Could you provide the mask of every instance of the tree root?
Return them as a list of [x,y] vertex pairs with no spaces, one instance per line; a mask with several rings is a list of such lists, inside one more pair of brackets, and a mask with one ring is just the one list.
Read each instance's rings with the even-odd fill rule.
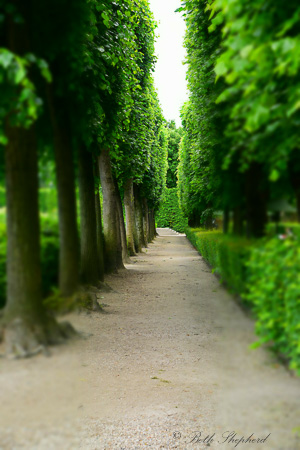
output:
[[59,291],[48,297],[44,302],[47,310],[56,315],[62,315],[78,310],[84,310],[100,312],[102,311],[102,307],[98,302],[97,298],[100,294],[99,290],[100,291],[105,292],[109,292],[113,291],[110,286],[103,282],[98,282],[97,285],[84,285],[79,287],[78,291],[74,293],[71,297],[62,297]]
[[91,286],[84,286],[81,291],[77,293],[77,304],[79,309],[97,312],[101,312],[103,310],[102,309],[97,300],[97,296],[98,290],[95,288]]
[[49,317],[44,324],[34,324],[21,318],[16,318],[4,327],[4,332],[5,354],[9,359],[26,358],[42,353],[46,356],[50,356],[51,354],[48,347],[50,345],[55,345],[63,343],[67,339],[79,335],[72,326],[72,325],[67,322],[59,323],[53,318]]
[[113,290],[107,283],[100,281],[99,281],[97,285],[97,288],[103,292],[109,293],[107,292],[113,292]]

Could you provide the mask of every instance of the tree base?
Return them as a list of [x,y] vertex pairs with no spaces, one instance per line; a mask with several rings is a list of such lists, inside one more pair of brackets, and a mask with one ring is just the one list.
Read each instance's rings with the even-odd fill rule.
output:
[[39,324],[37,325],[23,319],[17,317],[3,328],[3,338],[5,345],[5,354],[9,359],[26,358],[42,353],[46,356],[50,356],[49,345],[56,345],[65,342],[65,340],[78,335],[78,334],[69,322],[65,322],[61,323],[57,323],[55,319],[51,317],[47,318],[46,324]]
[[95,312],[103,312],[103,308],[102,307],[99,303],[97,297],[98,294],[99,296],[99,289],[98,285],[96,286],[92,286],[88,285],[83,287],[81,292],[78,294],[80,306],[85,309]]

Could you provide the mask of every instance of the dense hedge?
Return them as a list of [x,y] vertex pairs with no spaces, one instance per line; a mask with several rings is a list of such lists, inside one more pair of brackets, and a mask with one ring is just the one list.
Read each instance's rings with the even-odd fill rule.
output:
[[40,211],[43,212],[57,212],[58,205],[57,202],[57,192],[55,188],[40,188],[39,191],[39,199]]
[[267,235],[270,237],[282,235],[284,235],[290,232],[295,235],[299,237],[300,237],[300,224],[298,223],[290,223],[286,222],[288,223],[281,223],[277,225],[273,223],[268,224],[267,227]]
[[245,298],[253,305],[253,309],[257,318],[256,331],[260,338],[259,343],[271,342],[276,351],[286,356],[291,362],[290,366],[300,374],[300,253],[299,238],[291,236],[285,239],[274,238],[267,241],[262,241],[258,247],[252,249],[249,261],[247,265],[247,291]]
[[4,207],[6,202],[5,195],[5,188],[1,186],[0,187],[0,208]]
[[242,299],[253,311],[256,318],[256,332],[260,338],[257,344],[269,343],[276,352],[285,356],[290,361],[290,367],[294,369],[300,374],[300,253],[299,238],[296,233],[281,240],[278,236],[266,239],[252,241],[232,236],[227,236],[215,231],[211,232],[195,229],[187,228],[186,233],[191,242],[221,277],[221,278],[232,291],[240,295]]
[[159,209],[156,215],[157,226],[162,228],[167,227],[179,232],[184,232],[187,226],[187,220],[184,216],[182,210],[180,209],[177,188],[166,189],[165,200],[161,204]]
[[[58,268],[59,246],[58,224],[56,216],[51,217],[50,215],[42,214],[41,217],[41,227],[42,231],[41,238],[41,252],[42,274],[42,281],[43,295],[44,297],[49,294],[53,286],[57,286],[58,278]],[[6,236],[5,217],[4,210],[0,214],[0,308],[5,305],[6,289]]]
[[245,264],[249,257],[251,246],[251,241],[239,237],[227,236],[218,231],[205,231],[201,229],[192,229],[188,227],[185,232],[188,238],[194,246],[208,263],[212,266],[215,272],[220,276],[222,281],[225,282],[231,292],[241,295],[245,292],[246,281],[247,277]]

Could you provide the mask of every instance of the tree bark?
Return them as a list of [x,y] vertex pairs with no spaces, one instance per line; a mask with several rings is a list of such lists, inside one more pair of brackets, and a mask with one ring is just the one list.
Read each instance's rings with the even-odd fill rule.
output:
[[115,190],[116,196],[117,210],[120,229],[121,242],[122,246],[122,257],[123,263],[130,263],[130,260],[128,254],[127,244],[126,231],[125,227],[123,209],[122,202],[118,185],[117,179],[114,176]]
[[94,285],[96,286],[99,280],[98,276],[99,276],[97,240],[96,226],[95,193],[94,183],[93,164],[92,154],[86,150],[84,146],[80,145],[78,152],[79,174],[80,211],[81,245],[81,271],[80,269],[81,281],[85,284]]
[[101,282],[105,281],[104,280],[104,274],[105,270],[104,261],[104,241],[102,221],[101,207],[99,190],[100,184],[99,186],[100,179],[98,161],[94,165],[94,175],[96,183],[95,196],[95,200],[96,222],[97,246],[98,264],[98,277]]
[[295,195],[296,193],[297,212],[297,219],[300,224],[300,188],[296,191]]
[[99,158],[99,167],[103,198],[103,218],[104,240],[105,263],[105,267],[108,272],[116,271],[120,268],[124,268],[122,256],[122,248],[120,230],[117,209],[117,203],[114,183],[112,174],[111,163],[109,152],[107,149],[102,149]]
[[134,203],[133,184],[133,180],[129,178],[126,182],[124,186],[124,202],[125,208],[126,224],[127,244],[129,253],[132,257],[136,254],[135,241],[134,235],[137,233],[136,229],[135,218]]
[[[42,351],[47,353],[46,344],[53,344],[67,336],[67,332],[53,319],[48,317],[42,302],[42,293],[40,251],[40,238],[38,192],[38,169],[36,137],[33,125],[28,129],[11,126],[7,116],[5,126],[8,143],[5,149],[5,162],[7,221],[7,301],[2,322],[5,328],[4,336],[6,347],[6,354],[13,357],[24,357],[31,356]],[[20,55],[30,50],[26,22],[18,23],[10,17],[7,24],[7,47],[12,51]],[[22,11],[24,5],[18,1],[18,11]],[[69,330],[71,335],[71,326]]]
[[233,233],[237,235],[242,235],[244,230],[243,229],[243,216],[241,206],[237,206],[233,208]]
[[7,214],[7,303],[5,311],[5,321],[9,322],[17,316],[34,323],[43,323],[45,319],[45,312],[42,306],[40,258],[40,234],[38,208],[38,198],[37,155],[35,137],[32,129],[13,128],[8,125],[6,131],[9,142],[5,150]]
[[152,208],[150,211],[150,231],[151,241],[158,235],[156,231],[155,224],[155,218],[154,211]]
[[56,168],[56,175],[58,195],[59,223],[60,248],[59,261],[59,287],[63,296],[71,296],[76,290],[79,283],[79,244],[77,224],[75,184],[73,161],[73,152],[68,124],[68,120],[63,99],[59,100],[54,98],[53,88],[49,88],[48,93],[49,106],[54,136],[54,144]]
[[265,232],[265,228],[267,221],[267,192],[264,183],[264,179],[262,166],[257,163],[253,163],[246,173],[246,207],[247,229],[247,236],[258,238],[263,236]]
[[143,206],[143,224],[144,238],[146,246],[147,248],[148,246],[148,216],[149,210],[147,200],[146,198],[143,198],[142,202]]
[[136,224],[138,239],[140,249],[141,248],[145,248],[146,246],[144,235],[143,218],[143,210],[138,186],[135,185],[134,188],[135,211],[136,213]]
[[151,227],[151,211],[148,206],[148,219],[147,217],[148,223],[148,241],[150,244],[154,238],[154,236],[152,236]]
[[199,214],[194,212],[188,219],[188,226],[194,228],[199,227],[200,225],[200,216]]
[[291,153],[290,158],[289,167],[289,171],[290,181],[296,197],[297,215],[297,219],[300,224],[300,161],[299,150],[295,150],[295,151]]
[[224,209],[223,218],[223,233],[226,234],[227,234],[229,230],[229,226],[230,212],[228,208],[226,208]]

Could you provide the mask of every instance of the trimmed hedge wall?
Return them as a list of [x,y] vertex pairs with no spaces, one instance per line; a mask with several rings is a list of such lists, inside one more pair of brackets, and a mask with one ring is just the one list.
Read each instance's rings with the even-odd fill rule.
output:
[[288,359],[291,368],[296,370],[300,376],[300,246],[299,238],[296,233],[283,239],[278,236],[254,241],[250,241],[243,238],[225,235],[217,231],[204,231],[200,229],[187,228],[186,235],[193,245],[220,276],[232,292],[240,295],[244,303],[250,306],[256,318],[256,332],[260,340],[253,346],[255,347],[267,342],[278,353]]
[[212,267],[216,273],[220,276],[222,281],[225,282],[230,291],[236,294],[242,295],[245,291],[246,286],[247,272],[245,263],[249,258],[251,247],[251,242],[245,239],[231,236],[224,235],[221,231],[205,231],[202,229],[195,229],[187,228],[186,233],[187,237],[203,257]]
[[276,352],[285,356],[290,362],[290,367],[300,373],[300,245],[299,238],[292,236],[285,239],[274,238],[262,241],[259,246],[253,248],[247,265],[248,276],[247,281],[247,292],[244,297],[252,304],[254,312],[257,318],[256,327],[256,332],[260,338],[258,345],[271,342],[273,347]]
[[161,227],[163,228],[168,227],[178,232],[183,233],[188,225],[187,220],[184,216],[182,210],[180,209],[178,197],[178,192],[177,188],[166,189],[165,200],[161,204],[159,209],[156,214],[157,227]]

